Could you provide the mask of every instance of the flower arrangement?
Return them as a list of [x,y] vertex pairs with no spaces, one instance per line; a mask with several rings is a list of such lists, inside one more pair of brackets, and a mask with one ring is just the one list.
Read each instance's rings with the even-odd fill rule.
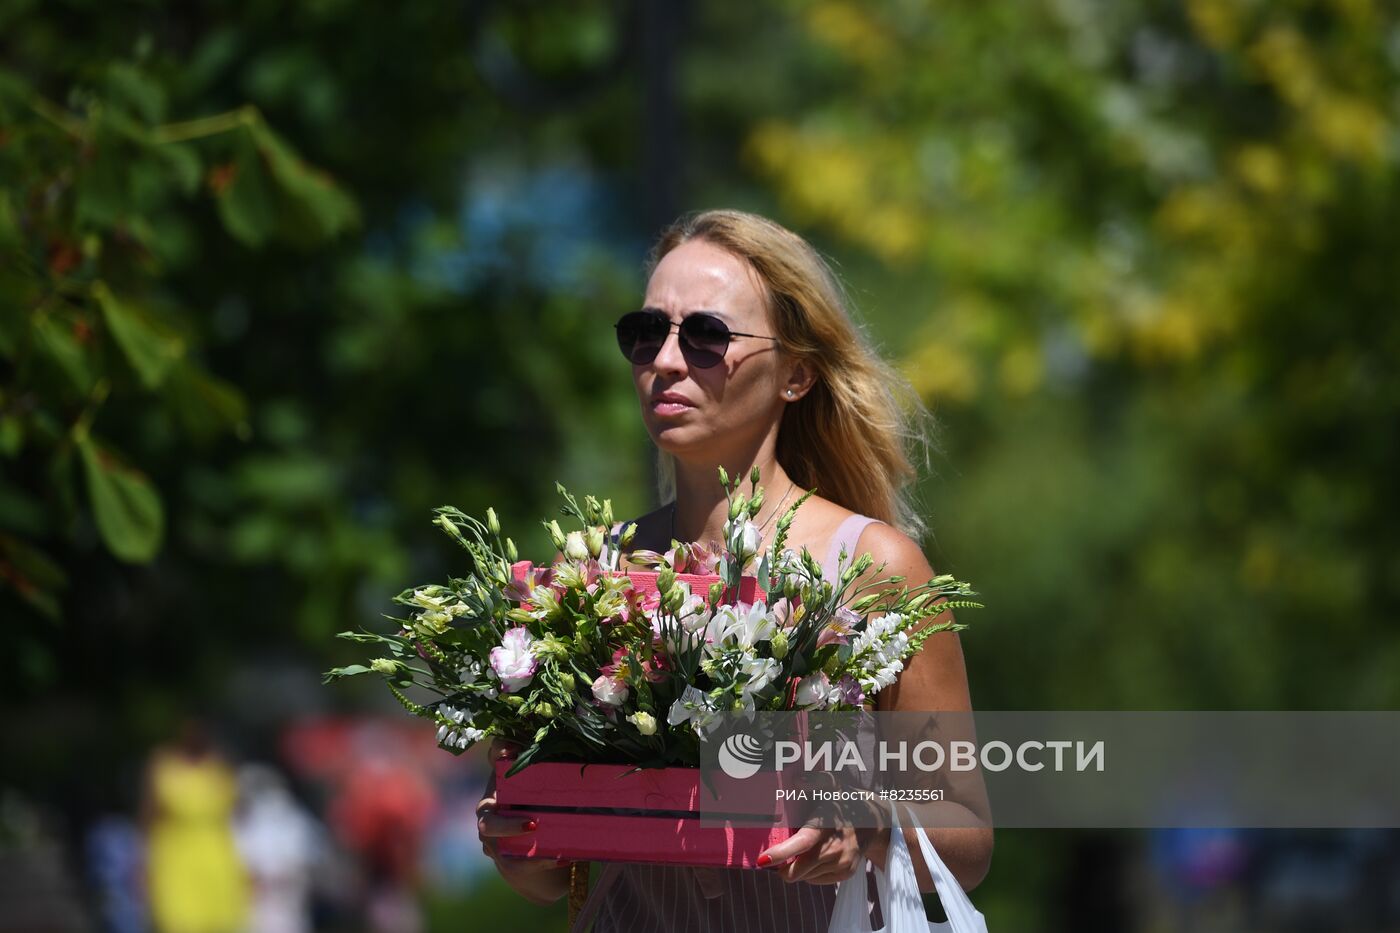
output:
[[[905,662],[934,632],[965,629],[963,623],[919,624],[949,608],[981,607],[969,585],[942,574],[910,590],[899,577],[852,587],[874,561],[868,553],[849,562],[842,548],[837,579],[829,580],[808,550],[785,548],[787,533],[807,491],[780,517],[768,548],[753,521],[765,499],[754,468],[747,497],[720,467],[729,512],[718,547],[674,541],[665,553],[630,548],[638,527],[634,522],[614,536],[611,501],[585,496],[581,505],[560,483],[561,511],[582,526],[566,532],[557,519],[544,523],[559,554],[549,568],[520,561],[512,538],[504,537],[493,508],[482,522],[448,505],[435,509],[436,523],[471,555],[467,575],[404,590],[393,600],[409,610],[392,633],[343,632],[340,637],[376,647],[376,659],[328,671],[326,681],[373,672],[381,675],[405,710],[437,723],[439,745],[458,754],[489,736],[501,736],[523,747],[506,777],[536,761],[579,761],[657,767],[699,767],[699,745],[714,719],[729,710],[853,710],[895,681]],[[437,698],[420,704],[404,692],[418,687]]]

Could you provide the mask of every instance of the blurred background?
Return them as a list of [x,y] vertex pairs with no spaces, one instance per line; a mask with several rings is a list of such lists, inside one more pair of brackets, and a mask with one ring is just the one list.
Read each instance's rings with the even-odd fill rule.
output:
[[[393,593],[449,574],[459,553],[430,520],[433,506],[495,507],[526,557],[549,549],[540,521],[558,514],[554,481],[613,500],[620,518],[654,507],[651,450],[610,324],[641,301],[645,249],[680,211],[723,205],[764,212],[811,239],[848,283],[856,315],[941,418],[940,451],[923,480],[932,566],[974,582],[987,604],[963,635],[975,707],[991,709],[1393,709],[1400,700],[1400,421],[1400,81],[1400,9],[1372,0],[721,2],[117,2],[0,0],[0,592],[4,750],[0,773],[0,930],[152,929],[365,930],[564,929],[564,903],[538,909],[504,887],[479,849],[472,812],[485,778],[479,756],[449,756],[373,682],[320,686],[321,671],[360,656],[333,633],[382,623]],[[998,831],[991,874],[973,895],[994,930],[1400,930],[1400,846],[1393,831]],[[181,872],[224,864],[226,884],[193,898]]]

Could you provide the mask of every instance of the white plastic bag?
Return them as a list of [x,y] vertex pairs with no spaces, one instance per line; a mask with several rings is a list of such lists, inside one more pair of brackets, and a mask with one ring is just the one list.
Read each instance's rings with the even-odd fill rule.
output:
[[[974,906],[934,849],[924,829],[911,820],[917,834],[924,860],[935,882],[936,890],[948,918],[947,922],[934,922],[927,919],[911,856],[900,827],[897,804],[891,807],[891,833],[886,865],[874,865],[884,933],[987,933],[985,918]],[[840,882],[828,933],[874,933],[870,922],[866,872],[860,869],[852,878]]]

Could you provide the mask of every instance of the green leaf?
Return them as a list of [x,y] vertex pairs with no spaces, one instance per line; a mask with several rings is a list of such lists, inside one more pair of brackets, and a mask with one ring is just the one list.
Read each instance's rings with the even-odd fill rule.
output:
[[359,213],[355,202],[324,173],[307,165],[284,140],[263,123],[257,122],[249,125],[249,131],[266,160],[268,169],[278,185],[285,200],[285,209],[281,218],[283,234],[289,239],[308,245],[317,241],[331,238],[359,223]]
[[154,147],[153,152],[164,160],[168,169],[172,172],[179,188],[186,195],[192,194],[198,189],[202,174],[202,165],[199,157],[193,147],[179,143],[167,143]]
[[111,100],[136,113],[147,125],[156,123],[164,118],[166,110],[166,96],[163,88],[137,67],[125,62],[117,62],[108,66],[106,78],[107,89]]
[[345,677],[368,673],[372,670],[368,666],[357,664],[353,664],[347,666],[335,668],[326,672],[323,676],[323,683],[330,683],[335,680]]
[[0,533],[0,584],[11,586],[29,605],[55,621],[60,617],[61,608],[55,592],[67,585],[67,577],[63,569],[44,552],[17,537]]
[[0,454],[13,460],[24,447],[25,434],[23,421],[17,416],[13,415],[0,415]]
[[251,427],[248,420],[249,409],[247,400],[235,385],[218,378],[186,359],[174,368],[169,377],[166,398],[187,432],[205,440],[210,440],[224,430],[231,429],[241,441],[251,437]]
[[89,365],[88,356],[82,344],[74,336],[70,325],[55,313],[41,313],[33,314],[32,323],[35,338],[34,347],[66,374],[78,392],[85,393],[91,388],[94,378]]
[[274,186],[265,169],[262,157],[248,132],[235,133],[233,159],[234,174],[231,181],[219,193],[216,202],[221,219],[230,234],[252,248],[262,245],[275,230],[277,218]]
[[172,366],[185,354],[184,339],[176,332],[125,300],[117,298],[103,282],[99,281],[92,286],[92,291],[100,306],[113,337],[147,389],[157,389],[164,381]]
[[117,557],[127,562],[142,563],[150,561],[158,551],[163,537],[164,515],[163,506],[159,496],[145,475],[118,462],[112,453],[86,434],[77,437],[76,443],[82,458],[89,496],[98,529],[109,550]]

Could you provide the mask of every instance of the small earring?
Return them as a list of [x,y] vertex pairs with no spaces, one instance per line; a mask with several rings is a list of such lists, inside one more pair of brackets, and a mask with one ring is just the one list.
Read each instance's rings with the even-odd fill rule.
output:
[[794,394],[794,393],[792,389],[788,389],[786,390],[786,394],[790,399]]

